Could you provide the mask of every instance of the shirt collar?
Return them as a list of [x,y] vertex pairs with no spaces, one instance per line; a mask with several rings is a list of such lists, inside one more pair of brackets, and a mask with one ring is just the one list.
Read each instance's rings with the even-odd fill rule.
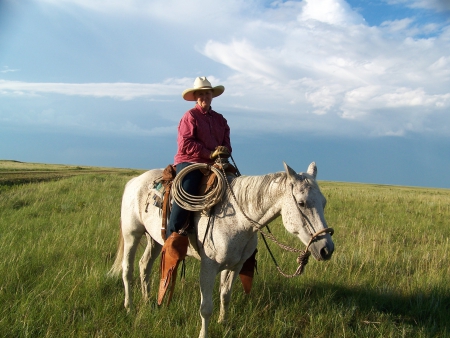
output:
[[210,113],[211,109],[212,111],[211,105],[207,111],[204,111],[202,107],[197,103],[196,102],[196,107],[201,113],[205,115],[209,113]]

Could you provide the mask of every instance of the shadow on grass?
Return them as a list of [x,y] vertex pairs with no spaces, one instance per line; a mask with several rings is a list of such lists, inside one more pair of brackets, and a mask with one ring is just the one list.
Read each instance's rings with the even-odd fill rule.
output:
[[[385,291],[381,285],[379,289],[339,285],[328,283],[301,282],[283,279],[263,281],[258,276],[250,295],[245,295],[238,279],[234,286],[231,307],[231,321],[225,326],[216,323],[219,310],[217,284],[214,293],[214,311],[210,328],[211,336],[241,337],[242,331],[252,327],[253,333],[246,336],[250,337],[271,336],[275,335],[289,337],[316,336],[317,332],[322,332],[324,336],[335,336],[343,326],[355,336],[373,337],[388,333],[404,331],[412,337],[442,337],[449,333],[450,298],[446,290],[430,289],[423,292],[405,296],[394,292]],[[192,281],[196,276],[188,276],[189,295],[184,293],[179,280],[170,309],[156,306],[156,285],[152,286],[149,303],[142,303],[139,281],[135,280],[134,291],[135,303],[145,317],[149,316],[156,321],[171,321],[174,330],[184,330],[187,326],[193,331],[199,330],[200,320],[198,309],[200,302],[198,285]],[[123,284],[119,277],[115,280],[105,280],[100,291],[104,298],[110,298],[112,294],[117,296],[114,308],[123,314]],[[186,318],[180,318],[180,313],[185,313],[185,308],[190,309]],[[152,271],[157,274],[157,268]]]
[[269,282],[266,286],[271,289],[275,289],[287,295],[282,300],[288,307],[298,305],[298,302],[303,302],[321,309],[325,306],[343,310],[348,313],[352,313],[346,324],[350,327],[360,324],[379,324],[383,321],[389,321],[398,326],[405,325],[423,330],[429,337],[450,332],[450,296],[447,290],[433,288],[408,295],[404,295],[391,291],[383,291],[383,286],[378,290],[360,287],[336,285],[328,283],[306,284],[297,286],[282,284],[278,282]]

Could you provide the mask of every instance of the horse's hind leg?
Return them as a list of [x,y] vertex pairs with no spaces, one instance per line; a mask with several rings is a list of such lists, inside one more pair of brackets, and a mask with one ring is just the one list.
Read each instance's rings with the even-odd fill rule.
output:
[[147,245],[145,250],[139,262],[140,272],[141,285],[144,302],[148,300],[149,290],[150,289],[149,282],[150,273],[154,262],[158,256],[161,251],[161,245],[155,241],[153,239],[148,233],[145,233],[147,240]]
[[122,276],[124,284],[125,294],[125,298],[124,305],[128,312],[130,311],[133,305],[132,303],[131,282],[132,284],[133,275],[134,261],[137,248],[142,237],[144,231],[140,232],[128,232],[127,234],[123,234],[124,236],[124,254],[122,262]]
[[238,273],[234,271],[226,270],[221,271],[220,284],[220,312],[218,322],[221,323],[226,323],[228,316],[228,310],[231,297],[232,286],[233,286],[235,280],[238,275]]

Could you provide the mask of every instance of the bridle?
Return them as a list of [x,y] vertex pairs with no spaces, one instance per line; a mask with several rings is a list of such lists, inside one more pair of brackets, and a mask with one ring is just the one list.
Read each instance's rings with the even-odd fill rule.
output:
[[[317,232],[314,227],[309,220],[309,219],[302,210],[301,207],[300,202],[299,204],[293,192],[294,188],[293,184],[291,182],[292,196],[292,197],[295,202],[295,204],[304,224],[307,231],[311,237],[310,242],[318,236],[319,235],[316,235]],[[332,233],[334,233],[334,230],[332,230]]]

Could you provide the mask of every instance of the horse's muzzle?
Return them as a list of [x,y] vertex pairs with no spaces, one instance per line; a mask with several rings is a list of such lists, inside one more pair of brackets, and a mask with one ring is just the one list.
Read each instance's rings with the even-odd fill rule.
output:
[[334,251],[334,245],[331,246],[331,248],[327,245],[320,250],[320,254],[321,260],[329,260],[331,258]]

